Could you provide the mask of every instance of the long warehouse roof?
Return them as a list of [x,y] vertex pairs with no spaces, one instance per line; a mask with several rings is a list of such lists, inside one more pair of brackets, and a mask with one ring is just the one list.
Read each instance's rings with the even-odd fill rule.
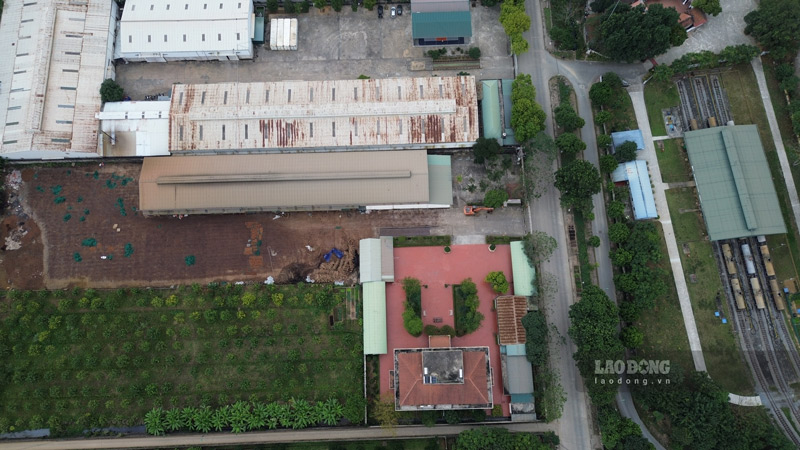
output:
[[122,56],[141,54],[155,54],[167,52],[180,52],[249,51],[252,37],[251,15],[253,11],[252,0],[216,0],[212,1],[186,0],[127,0],[120,23],[120,44]]
[[108,0],[86,0],[79,2],[67,0],[42,0],[27,2],[6,0],[0,25],[0,97],[0,154],[9,158],[47,158],[70,157],[94,154],[98,151],[99,120],[94,117],[101,107],[99,89],[103,79],[114,77],[111,62],[113,43],[115,2]]
[[717,240],[754,236],[787,233],[763,148],[755,125],[740,125],[711,128],[686,132],[685,141],[710,239]]
[[272,149],[324,149],[345,148],[349,150],[368,149],[404,149],[469,146],[478,138],[478,118],[475,79],[469,76],[382,79],[201,84],[173,85],[169,146],[172,153],[184,151],[203,152]]
[[332,210],[379,204],[423,204],[429,202],[428,159],[425,151],[397,151],[391,152],[305,153],[204,156],[180,156],[145,158],[141,172],[139,188],[139,208],[144,214],[233,213],[253,211]]

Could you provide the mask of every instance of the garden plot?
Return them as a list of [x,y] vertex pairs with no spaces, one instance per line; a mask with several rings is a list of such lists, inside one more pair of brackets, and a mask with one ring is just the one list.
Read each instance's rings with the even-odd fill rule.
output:
[[56,434],[73,434],[89,427],[126,426],[142,424],[145,413],[152,408],[216,407],[242,401],[285,403],[294,400],[323,401],[334,398],[345,406],[345,417],[358,421],[363,415],[363,377],[360,314],[343,314],[352,307],[347,300],[358,296],[346,289],[317,285],[269,286],[261,284],[249,287],[229,285],[203,288],[198,285],[170,290],[124,290],[101,292],[79,289],[54,291],[11,291],[1,305],[0,349],[8,382],[0,386],[0,432],[48,427]]
[[[101,167],[95,164],[22,169],[14,220],[4,221],[3,240],[17,228],[16,223],[25,222],[23,229],[28,230],[21,249],[3,253],[2,287],[57,288],[76,285],[114,288],[121,285],[169,286],[183,282],[265,280],[271,275],[278,283],[290,283],[310,279],[320,282],[355,281],[355,255],[358,239],[378,236],[381,228],[398,227],[438,226],[441,214],[437,211],[376,211],[366,215],[353,211],[274,214],[207,215],[145,218],[137,209],[140,163],[106,164]],[[37,226],[41,231],[44,247],[24,244],[25,240],[37,235]],[[333,257],[327,264],[322,257],[334,247],[344,252],[344,258]]]

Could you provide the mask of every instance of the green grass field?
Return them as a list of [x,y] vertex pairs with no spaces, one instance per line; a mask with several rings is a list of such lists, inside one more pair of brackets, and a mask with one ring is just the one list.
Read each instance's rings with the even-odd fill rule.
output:
[[645,85],[644,94],[651,130],[653,136],[663,136],[667,134],[661,113],[662,109],[678,106],[681,102],[675,84],[671,82],[659,82],[652,80]]
[[[681,259],[708,371],[711,377],[731,392],[741,395],[750,395],[754,392],[752,383],[748,374],[749,370],[740,355],[730,324],[722,325],[720,318],[714,317],[714,312],[719,310],[716,299],[718,295],[724,296],[718,268],[711,244],[704,235],[705,226],[697,209],[694,189],[684,188],[682,189],[668,190],[666,194]],[[721,302],[723,315],[731,317],[727,301],[723,296]],[[690,281],[693,273],[696,277],[696,282]],[[688,246],[688,255],[684,250],[684,245]]]
[[[0,305],[0,349],[3,356],[0,368],[10,377],[0,388],[0,432],[48,426],[56,433],[73,434],[87,427],[126,426],[141,424],[145,413],[153,407],[223,406],[240,400],[266,402],[297,399],[324,400],[334,397],[344,404],[352,397],[363,399],[362,339],[360,321],[348,319],[344,297],[358,293],[322,285],[273,286],[257,285],[250,288],[229,285],[168,290],[67,291],[13,292]],[[331,314],[335,318],[333,327],[328,321]]]
[[[685,151],[682,149],[683,139],[668,139],[654,142],[656,152],[663,181],[667,183],[691,181],[690,168]],[[663,144],[663,151],[661,147]]]

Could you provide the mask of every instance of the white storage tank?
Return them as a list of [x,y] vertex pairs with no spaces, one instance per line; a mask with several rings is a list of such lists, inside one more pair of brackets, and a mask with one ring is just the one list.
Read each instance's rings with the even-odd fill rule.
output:
[[280,50],[290,50],[291,25],[291,19],[283,19],[283,38],[282,45]]
[[298,22],[296,18],[292,18],[290,21],[290,38],[288,44],[288,50],[297,50],[298,26]]
[[277,50],[277,37],[278,19],[270,19],[270,38],[269,40],[270,50]]

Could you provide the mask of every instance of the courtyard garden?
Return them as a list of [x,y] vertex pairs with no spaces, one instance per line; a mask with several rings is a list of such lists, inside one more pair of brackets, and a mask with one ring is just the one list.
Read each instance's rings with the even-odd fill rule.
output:
[[28,291],[9,291],[0,305],[0,353],[6,381],[0,386],[0,433],[48,427],[53,435],[75,435],[88,428],[142,425],[146,414],[154,409],[221,407],[239,402],[272,403],[295,406],[316,402],[342,405],[341,414],[351,422],[361,423],[364,411],[361,325],[358,316],[358,291],[326,285],[210,285],[206,287],[195,285],[164,290],[147,289]]

